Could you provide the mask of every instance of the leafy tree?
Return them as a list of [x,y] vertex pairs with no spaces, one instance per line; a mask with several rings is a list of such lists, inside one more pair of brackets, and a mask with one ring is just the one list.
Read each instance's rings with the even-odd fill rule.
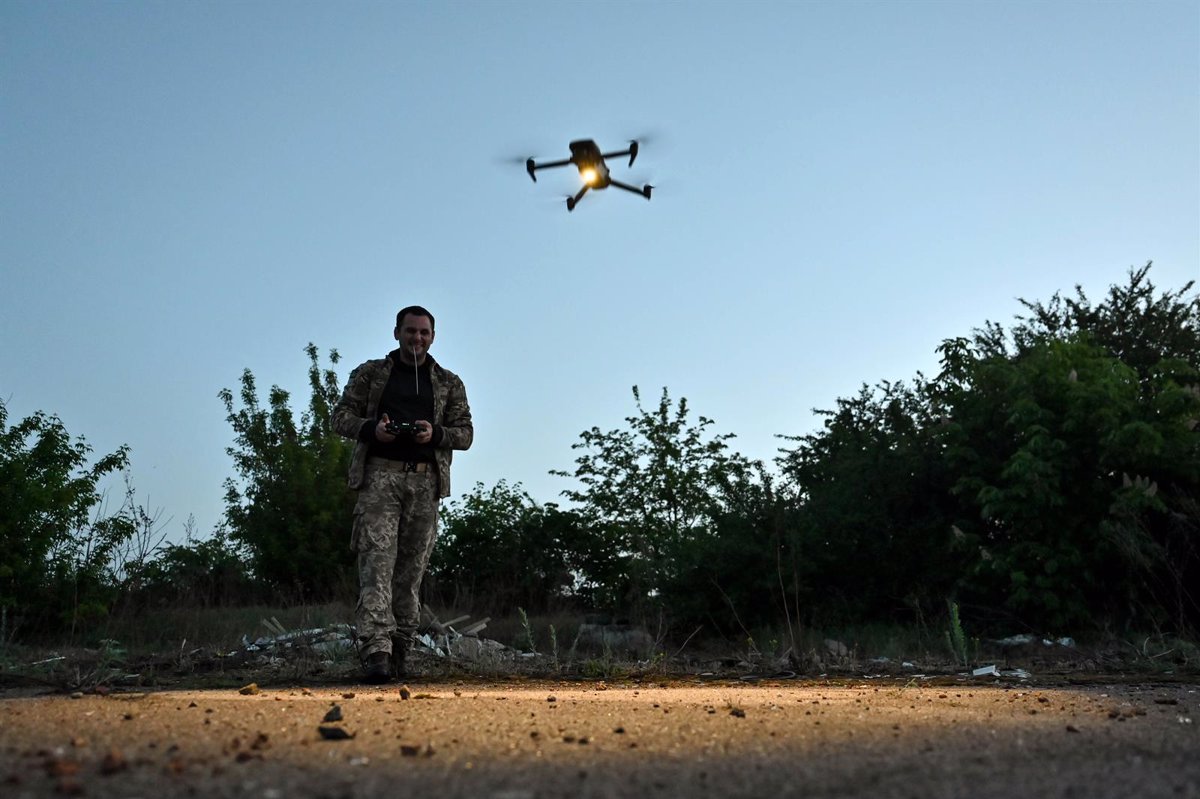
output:
[[1186,513],[1200,486],[1200,434],[1193,428],[1200,413],[1196,370],[1179,359],[1160,359],[1142,380],[1137,370],[1118,359],[1083,331],[1064,339],[1027,340],[1015,355],[994,354],[993,340],[948,342],[943,346],[944,370],[940,390],[951,419],[942,431],[948,465],[960,475],[951,489],[975,515],[961,526],[979,553],[966,586],[978,596],[1002,598],[1003,604],[1033,624],[1060,629],[1106,619],[1160,623],[1152,608],[1161,607],[1164,591],[1173,594],[1177,625],[1195,621],[1197,606],[1182,575],[1197,573],[1197,520]]
[[701,537],[709,534],[709,522],[725,508],[726,489],[752,466],[743,456],[727,451],[732,434],[712,435],[706,431],[714,422],[702,416],[692,423],[686,399],[673,403],[664,387],[657,409],[644,409],[636,385],[632,390],[638,413],[625,418],[629,428],[604,432],[595,427],[583,432],[572,449],[581,450],[574,472],[552,471],[555,475],[575,478],[583,488],[563,490],[563,495],[578,504],[578,511],[590,526],[607,538],[623,565],[622,573],[609,576],[608,592],[625,610],[642,611],[647,599],[658,594],[679,575],[681,555]]
[[802,622],[801,601],[807,584],[800,576],[800,545],[784,497],[779,494],[775,480],[759,462],[748,469],[735,471],[730,482],[722,487],[722,505],[703,530],[681,549],[675,576],[662,587],[662,604],[670,609],[672,622],[679,628],[705,627],[708,632],[743,641],[756,627],[787,625],[790,635],[798,632]]
[[[235,410],[233,393],[225,388],[219,393],[235,435],[235,445],[226,450],[234,461],[238,479],[226,479],[225,514],[222,531],[249,553],[252,572],[283,599],[306,600],[327,598],[344,591],[352,582],[353,557],[349,547],[354,495],[345,485],[352,445],[332,430],[331,415],[340,393],[335,371],[320,368],[317,348],[310,343],[305,349],[310,361],[308,376],[311,395],[308,408],[297,425],[289,405],[289,393],[273,385],[265,408],[260,405],[254,375],[246,368],[241,379],[241,408]],[[330,364],[338,363],[337,351],[330,351]]]
[[578,560],[575,548],[583,536],[578,515],[552,504],[538,505],[519,485],[511,486],[502,480],[489,490],[479,484],[461,500],[452,502],[441,518],[441,532],[436,542],[426,586],[455,607],[467,605],[499,615],[522,609],[541,612],[574,596]]
[[[1127,284],[1110,286],[1105,300],[1094,306],[1080,286],[1075,286],[1075,298],[1065,298],[1057,293],[1046,303],[1019,300],[1030,313],[1029,317],[1019,317],[1010,337],[1019,351],[1049,339],[1070,339],[1081,333],[1110,356],[1136,371],[1144,387],[1150,388],[1154,371],[1164,362],[1179,361],[1200,370],[1200,294],[1187,295],[1196,283],[1191,280],[1178,290],[1158,293],[1149,278],[1151,263],[1130,272]],[[1002,328],[992,325],[977,343],[988,345],[985,355],[1003,353],[1005,336]]]
[[965,586],[981,595],[994,597],[1035,623],[1058,626],[1091,622],[1171,624],[1181,629],[1200,621],[1200,605],[1192,587],[1200,577],[1200,472],[1200,296],[1189,295],[1191,281],[1180,290],[1157,293],[1148,276],[1150,265],[1130,272],[1127,284],[1111,286],[1104,301],[1094,306],[1078,286],[1073,300],[1056,295],[1046,304],[1021,300],[1031,315],[1019,318],[1010,331],[992,322],[968,337],[947,340],[942,346],[943,370],[936,383],[949,422],[943,430],[948,462],[960,476],[954,487],[967,515],[961,530],[979,554]]
[[168,544],[141,568],[137,599],[144,607],[185,605],[204,608],[248,604],[267,600],[263,587],[250,576],[245,555],[219,530],[211,537],[199,540],[189,540],[182,544]]
[[[1200,298],[1183,290],[1156,294],[1146,266],[1093,305],[1079,288],[1072,300],[1056,295],[1048,304],[1020,301],[1029,312],[1009,329],[994,323],[942,344],[942,372],[931,383],[918,376],[912,388],[888,382],[838,402],[819,432],[800,438],[778,458],[787,506],[783,543],[794,559],[798,602],[810,618],[865,620],[892,615],[899,608],[936,609],[940,598],[961,594],[970,609],[993,608],[1034,628],[1053,629],[1110,624],[1168,624],[1182,630],[1200,621],[1200,605],[1193,586],[1200,583],[1200,517],[1198,513],[1200,454]],[[738,554],[728,547],[717,554],[722,562],[734,562]]]
[[104,615],[115,585],[108,567],[112,553],[133,531],[131,519],[122,511],[106,514],[98,486],[101,480],[127,466],[128,450],[124,446],[88,466],[91,449],[81,436],[73,441],[59,418],[38,412],[9,428],[7,406],[0,400],[0,606],[6,609],[13,627],[53,628],[62,625],[73,629],[78,622]]
[[919,375],[914,386],[886,381],[873,389],[864,385],[856,397],[838,399],[835,410],[817,412],[826,418],[820,432],[792,438],[795,448],[782,451],[777,463],[790,491],[793,546],[802,552],[800,572],[808,613],[826,623],[907,616],[940,606],[954,579],[954,550],[951,540],[953,503],[948,493],[949,481],[934,433],[936,427],[927,384]]

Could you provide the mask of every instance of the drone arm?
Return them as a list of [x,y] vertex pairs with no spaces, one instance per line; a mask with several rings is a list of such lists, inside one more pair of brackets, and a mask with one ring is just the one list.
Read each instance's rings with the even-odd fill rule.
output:
[[651,196],[651,191],[653,187],[648,184],[640,188],[615,180],[610,180],[610,185],[642,196],[649,200]]
[[584,195],[589,190],[590,186],[585,184],[576,195],[567,198],[567,208],[569,212],[573,210],[575,206]]
[[630,156],[629,164],[630,168],[633,164],[638,154],[639,147],[637,141],[631,141],[629,146],[626,150],[602,154],[602,158],[618,157],[626,155]]
[[526,168],[527,172],[533,181],[536,182],[536,177],[535,172],[540,169],[560,167],[574,163],[570,159],[566,159],[539,164],[535,163],[534,159],[531,158],[526,161]]

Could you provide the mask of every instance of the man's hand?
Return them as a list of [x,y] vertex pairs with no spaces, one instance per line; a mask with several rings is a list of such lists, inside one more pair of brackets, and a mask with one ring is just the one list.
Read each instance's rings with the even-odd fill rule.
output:
[[[419,428],[419,432],[412,434],[412,440],[418,444],[428,444],[433,438],[433,426],[429,421],[419,420],[413,423]],[[389,443],[395,441],[398,436],[387,431],[390,420],[387,414],[383,414],[375,428],[375,436],[380,442]]]
[[396,440],[396,436],[387,432],[386,427],[391,422],[386,412],[377,423],[374,431],[376,439],[385,443],[389,443]]

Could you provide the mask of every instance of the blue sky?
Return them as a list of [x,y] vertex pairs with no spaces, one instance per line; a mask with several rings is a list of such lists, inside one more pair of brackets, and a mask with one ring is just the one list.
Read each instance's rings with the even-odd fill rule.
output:
[[[434,356],[465,379],[476,420],[476,446],[455,458],[455,494],[508,479],[548,502],[571,483],[547,472],[571,467],[580,430],[617,427],[634,410],[631,385],[653,404],[664,386],[731,434],[743,455],[770,460],[784,435],[810,433],[820,422],[811,414],[868,383],[936,372],[939,341],[1020,312],[1016,298],[1043,299],[1081,283],[1094,297],[1151,259],[1154,283],[1172,289],[1200,276],[1200,5],[1196,2],[523,3],[5,2],[0,5],[0,390],[13,422],[39,409],[57,415],[100,454],[128,443],[133,485],[178,538],[190,513],[202,535],[219,523],[231,432],[216,394],[250,367],[264,392],[273,383],[291,390],[297,414],[305,402],[306,343],[341,352],[340,374],[388,351],[395,310],[419,302],[438,315]],[[595,193],[568,215],[562,198],[579,185],[572,170],[542,173],[536,186],[510,158],[566,158],[568,140],[595,137],[606,149],[648,134],[636,165],[610,164],[615,177],[657,185],[652,202],[614,190]]]

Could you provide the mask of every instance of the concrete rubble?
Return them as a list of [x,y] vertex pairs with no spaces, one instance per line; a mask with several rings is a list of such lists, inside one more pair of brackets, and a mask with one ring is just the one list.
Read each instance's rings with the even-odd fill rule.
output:
[[[517,658],[521,653],[499,642],[478,636],[490,619],[486,618],[471,623],[470,616],[461,616],[444,623],[425,610],[421,626],[413,642],[412,654],[474,662],[486,660],[492,661]],[[313,650],[332,660],[336,655],[353,653],[355,649],[354,626],[342,623],[317,628],[288,631],[275,617],[260,622],[273,634],[250,640],[249,636],[243,635],[241,652],[267,662],[273,662],[285,657],[290,650]]]

